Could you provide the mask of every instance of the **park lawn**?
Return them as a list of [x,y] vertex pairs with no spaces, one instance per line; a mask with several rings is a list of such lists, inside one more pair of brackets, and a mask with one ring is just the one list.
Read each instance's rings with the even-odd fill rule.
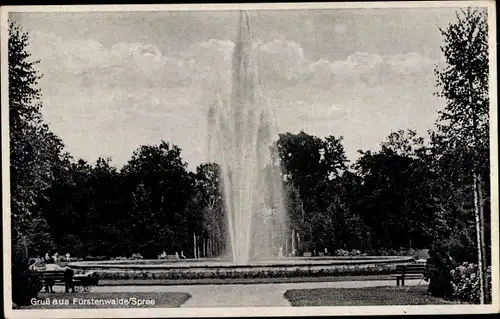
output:
[[292,306],[368,306],[391,305],[430,305],[451,304],[455,303],[443,299],[434,297],[426,294],[427,289],[427,285],[419,285],[421,286],[387,287],[342,288],[297,289],[292,289],[285,292],[284,297],[290,302]]
[[[40,303],[49,299],[50,305],[39,304],[23,307],[23,309],[83,309],[106,308],[174,308],[179,307],[191,297],[190,293],[174,292],[87,292],[67,293],[57,292],[52,294],[45,293],[41,293],[37,296]],[[116,304],[110,304],[114,299],[118,304],[118,300],[128,300],[130,305]],[[96,305],[82,304],[81,299],[85,303],[89,303],[92,299],[104,302]],[[63,305],[53,305],[54,302],[70,303]],[[145,300],[144,304],[138,305],[138,300]],[[133,297],[136,300],[133,305]],[[154,304],[150,303],[154,300]]]

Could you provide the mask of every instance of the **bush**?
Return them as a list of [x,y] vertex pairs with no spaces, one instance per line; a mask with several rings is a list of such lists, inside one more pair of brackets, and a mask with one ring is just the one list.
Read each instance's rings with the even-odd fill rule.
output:
[[32,298],[37,298],[38,293],[42,287],[42,283],[39,276],[33,276],[33,272],[28,269],[28,260],[24,260],[24,261],[13,264],[12,271],[12,302],[18,306],[25,306],[30,304]]
[[381,248],[376,250],[370,255],[383,256],[396,256],[397,254],[396,250],[393,249],[389,249]]
[[100,272],[100,278],[113,280],[122,279],[144,280],[145,279],[202,279],[215,278],[219,279],[230,278],[268,278],[291,277],[316,276],[354,276],[377,275],[387,275],[393,273],[395,269],[395,265],[350,265],[327,269],[326,268],[314,269],[307,267],[299,267],[286,270],[280,269],[263,269],[247,271],[243,271],[235,269],[218,269],[203,271],[166,270],[159,272],[151,272],[147,270],[128,272],[124,271],[120,272],[110,272],[106,271]]
[[411,256],[415,257],[416,255],[416,250],[415,250],[412,248],[407,249],[405,248],[400,248],[399,250],[395,252],[395,255],[398,256]]
[[121,260],[127,260],[127,258],[126,257],[118,256],[119,257],[115,257],[114,260],[118,261]]
[[129,258],[132,260],[139,260],[143,259],[143,256],[142,255],[137,253],[138,254],[131,254],[133,255]]
[[351,256],[359,256],[361,255],[361,251],[357,250],[358,249],[354,249],[348,254]]
[[[452,279],[453,296],[458,299],[472,303],[478,304],[480,301],[480,288],[479,271],[478,266],[479,265],[465,262],[451,271]],[[491,267],[488,267],[488,270],[486,274],[486,278],[488,289],[487,295],[491,296],[492,287],[491,284]]]
[[84,261],[101,261],[107,260],[111,259],[107,256],[91,256],[89,255],[83,258]]
[[349,256],[349,251],[342,249],[338,249],[336,250],[335,251],[335,255],[338,256]]
[[429,293],[435,297],[448,298],[452,297],[453,293],[451,272],[455,267],[455,263],[444,246],[438,244],[434,246],[434,248],[429,250],[429,257],[427,261],[428,269],[426,276],[429,280]]

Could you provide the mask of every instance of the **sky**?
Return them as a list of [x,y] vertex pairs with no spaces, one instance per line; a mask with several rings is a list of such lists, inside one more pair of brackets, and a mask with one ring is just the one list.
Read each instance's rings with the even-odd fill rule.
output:
[[[178,145],[182,150],[182,156],[191,169],[208,160],[207,147],[208,141],[207,112],[215,97],[216,88],[226,86],[237,29],[238,13],[234,11],[166,11],[150,12],[11,13],[10,19],[18,23],[31,37],[30,53],[41,62],[36,66],[43,75],[40,85],[42,91],[43,115],[53,132],[59,136],[73,156],[93,163],[100,157],[110,157],[115,166],[120,167],[128,161],[139,146],[158,144],[163,140]],[[302,130],[319,137],[342,136],[347,156],[352,162],[358,158],[357,150],[376,150],[391,132],[400,129],[414,129],[422,135],[435,124],[438,111],[444,107],[444,101],[432,95],[437,91],[433,68],[445,64],[440,49],[443,40],[439,30],[455,20],[455,8],[407,9],[348,9],[249,11],[263,88],[275,113],[278,132],[298,133]]]

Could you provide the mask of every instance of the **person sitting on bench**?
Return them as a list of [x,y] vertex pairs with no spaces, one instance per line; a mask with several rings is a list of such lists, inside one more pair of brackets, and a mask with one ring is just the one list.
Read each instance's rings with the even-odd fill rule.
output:
[[32,258],[31,258],[28,263],[28,269],[31,271],[36,271],[36,260]]
[[69,294],[70,290],[74,293],[75,291],[75,286],[73,282],[74,272],[71,268],[67,267],[65,268],[64,274],[65,292]]
[[[54,279],[44,279],[45,294],[46,293],[54,293],[53,288],[55,281]],[[49,258],[45,260],[45,264],[46,270],[55,270],[57,269],[52,269],[56,267],[54,266],[59,266],[54,264],[51,258]]]
[[[51,271],[58,271],[58,270],[62,271],[66,271],[69,267],[64,268],[55,263],[53,259],[49,259],[46,263],[46,269],[44,270]],[[45,279],[45,292],[48,293],[54,293],[53,288],[55,284],[55,280],[53,279]],[[65,274],[65,280],[66,278],[66,272]]]

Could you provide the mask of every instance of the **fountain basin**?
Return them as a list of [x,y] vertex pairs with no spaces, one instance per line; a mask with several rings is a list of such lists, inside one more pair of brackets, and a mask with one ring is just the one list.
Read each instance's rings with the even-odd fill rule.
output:
[[95,271],[104,279],[202,279],[263,278],[333,276],[360,275],[386,275],[394,271],[396,265],[414,262],[414,257],[398,256],[360,256],[358,257],[323,257],[301,258],[286,258],[269,261],[259,261],[244,265],[238,265],[224,259],[199,259],[177,260],[125,260],[91,261],[74,262],[69,264],[72,269],[83,271]]

